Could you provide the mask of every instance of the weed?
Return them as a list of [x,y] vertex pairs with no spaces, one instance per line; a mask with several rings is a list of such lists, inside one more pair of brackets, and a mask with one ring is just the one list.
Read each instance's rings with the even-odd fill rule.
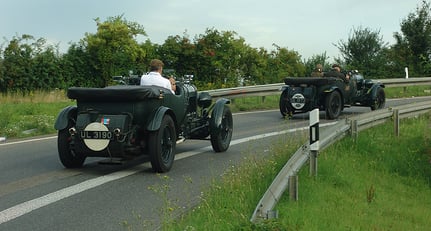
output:
[[367,201],[369,204],[374,201],[375,195],[375,189],[373,183],[366,192],[366,195]]

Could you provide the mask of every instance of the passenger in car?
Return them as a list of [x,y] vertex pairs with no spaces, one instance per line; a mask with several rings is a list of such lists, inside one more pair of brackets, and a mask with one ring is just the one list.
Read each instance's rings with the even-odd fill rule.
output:
[[150,63],[150,72],[146,74],[142,75],[140,83],[140,85],[145,86],[158,86],[169,89],[173,94],[175,94],[175,90],[173,90],[173,87],[171,81],[161,75],[163,70],[164,63],[161,60],[157,59],[153,59]]
[[323,77],[324,73],[323,72],[323,68],[322,64],[317,64],[315,68],[311,74],[311,77]]
[[169,82],[170,80],[172,90],[176,93],[176,82],[175,78],[171,75],[169,78]]
[[333,68],[329,71],[324,73],[324,77],[335,77],[340,78],[346,83],[350,82],[349,81],[349,75],[346,75],[341,72],[341,67],[337,64],[333,64],[332,67]]

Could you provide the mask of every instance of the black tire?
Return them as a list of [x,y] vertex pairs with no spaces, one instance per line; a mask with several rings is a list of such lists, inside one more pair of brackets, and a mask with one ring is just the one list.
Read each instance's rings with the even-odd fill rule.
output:
[[82,167],[83,163],[85,162],[86,156],[83,155],[75,152],[71,147],[71,142],[73,142],[72,138],[69,132],[69,126],[65,129],[59,130],[58,134],[58,138],[57,142],[59,158],[64,167],[69,168],[78,168]]
[[375,110],[384,108],[385,104],[385,93],[383,89],[384,88],[379,87],[377,90],[376,97],[372,103],[370,107],[371,107],[371,110]]
[[289,116],[289,117],[291,116],[291,112],[289,110],[288,96],[288,92],[287,91],[283,91],[280,97],[279,103],[279,107],[281,115],[284,117]]
[[325,107],[326,115],[328,119],[336,119],[340,115],[343,108],[343,106],[341,96],[339,92],[338,91],[334,91],[327,95],[327,96],[325,100]]
[[[229,147],[231,141],[233,130],[233,120],[231,111],[229,107],[225,105],[224,105],[221,124],[219,128],[210,127],[210,137],[212,146],[214,151],[217,152],[222,152],[226,151]],[[214,119],[216,118],[212,118],[210,119]],[[215,123],[210,123],[213,124]]]
[[165,115],[162,120],[161,125],[159,130],[154,132],[150,133],[149,140],[149,149],[152,168],[155,172],[161,173],[168,172],[171,168],[174,162],[176,139],[176,135],[175,126],[171,116]]

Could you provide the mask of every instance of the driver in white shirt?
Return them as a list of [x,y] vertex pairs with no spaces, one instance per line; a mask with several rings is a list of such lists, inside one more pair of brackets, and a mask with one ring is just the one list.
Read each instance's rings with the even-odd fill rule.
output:
[[172,87],[172,82],[168,79],[162,76],[162,72],[164,64],[161,60],[155,59],[153,59],[150,63],[150,72],[146,74],[144,74],[141,78],[140,85],[145,86],[158,86],[169,89],[174,95],[175,93]]

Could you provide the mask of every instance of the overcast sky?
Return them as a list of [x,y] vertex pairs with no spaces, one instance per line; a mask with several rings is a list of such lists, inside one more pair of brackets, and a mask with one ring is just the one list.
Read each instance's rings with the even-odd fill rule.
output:
[[166,38],[171,35],[183,35],[185,31],[192,38],[196,35],[205,34],[206,28],[213,28],[219,31],[234,31],[244,38],[247,44],[255,48],[263,47],[269,50],[274,50],[273,43],[297,52],[305,59],[324,52],[331,58],[339,56],[339,50],[333,45],[341,40],[347,41],[352,29],[361,27],[379,31],[385,41],[390,44],[394,43],[393,32],[400,32],[400,23],[421,4],[421,0],[295,0],[160,0],[125,0],[121,1],[103,0],[0,0],[0,46],[4,44],[15,36],[30,34],[37,38],[45,38],[52,44],[60,43],[60,51],[65,52],[69,46],[69,42],[77,42],[84,37],[85,33],[95,33],[97,28],[94,18],[99,18],[104,22],[108,17],[123,15],[126,20],[138,23],[143,26],[152,43],[163,44]]

